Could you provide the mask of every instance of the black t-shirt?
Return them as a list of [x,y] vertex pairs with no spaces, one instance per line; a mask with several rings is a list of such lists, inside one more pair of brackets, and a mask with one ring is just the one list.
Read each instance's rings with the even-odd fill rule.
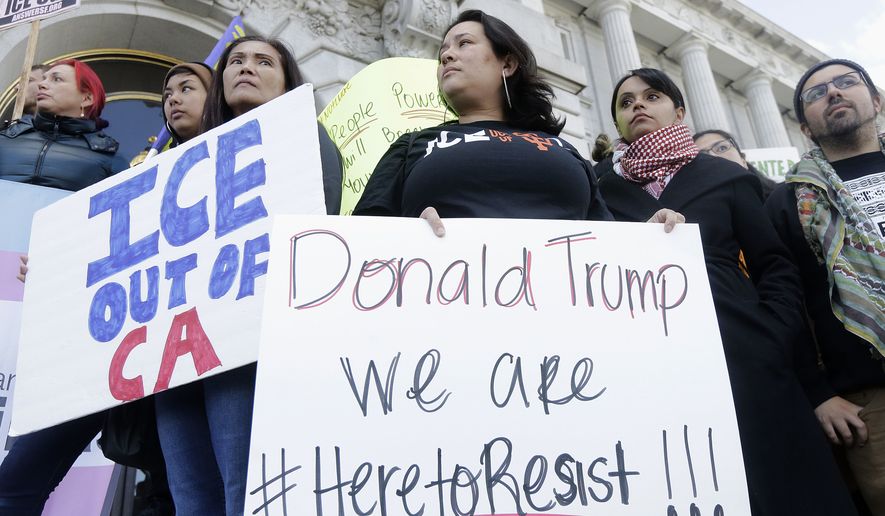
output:
[[848,181],[860,178],[875,173],[885,172],[885,153],[879,151],[875,151],[837,161],[829,162],[839,176],[844,181]]
[[418,216],[426,207],[432,206],[444,217],[527,218],[581,220],[611,220],[611,216],[600,196],[592,168],[571,145],[562,139],[542,132],[516,130],[501,122],[486,121],[467,124],[447,124],[405,135],[394,143],[378,164],[353,214],[360,215]]

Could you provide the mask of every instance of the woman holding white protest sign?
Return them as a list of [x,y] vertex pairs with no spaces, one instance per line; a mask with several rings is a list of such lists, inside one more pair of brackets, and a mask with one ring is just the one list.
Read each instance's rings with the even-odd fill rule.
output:
[[[156,394],[157,425],[177,514],[181,516],[200,515],[242,515],[244,511],[255,377],[255,363]],[[235,40],[221,56],[215,76],[208,88],[199,132],[208,131],[227,122],[300,86],[303,82],[292,52],[279,40],[249,36]],[[340,208],[342,173],[337,151],[324,129],[318,127],[327,211],[336,215]],[[173,130],[183,141],[190,116],[176,116],[176,109],[184,110],[183,100],[191,92],[185,92],[186,79],[170,75],[165,86],[169,93],[166,119]]]
[[[394,143],[378,163],[355,210],[354,215],[419,216],[426,217],[439,237],[445,233],[439,217],[484,217],[589,220],[612,220],[600,195],[592,166],[559,133],[565,124],[555,116],[551,102],[552,88],[539,77],[535,56],[526,42],[506,23],[479,10],[469,10],[461,13],[447,31],[440,50],[437,76],[440,90],[449,106],[458,114],[458,120],[404,135]],[[680,216],[674,212],[665,209],[654,218],[672,228]]]
[[[77,60],[70,59],[53,63],[38,86],[36,115],[15,121],[0,130],[0,179],[74,191],[83,189],[129,167],[127,161],[116,154],[118,143],[102,131],[109,124],[100,118],[105,102],[105,92],[101,80],[89,66]],[[101,429],[105,414],[98,413],[19,437],[14,442],[0,469],[0,515],[30,516],[40,514],[50,494],[61,481],[78,457]],[[27,269],[24,256],[19,279],[23,279]]]
[[[811,409],[792,370],[792,343],[802,330],[801,299],[798,272],[763,211],[759,181],[737,164],[701,153],[683,122],[686,112],[682,93],[667,75],[656,69],[633,70],[617,83],[611,102],[611,113],[620,135],[613,158],[615,172],[600,182],[602,192],[616,220],[639,221],[665,206],[685,214],[687,222],[699,223],[709,279],[727,363],[738,422],[753,515],[848,515],[857,514]],[[749,276],[740,271],[738,258],[741,249],[747,257]]]
[[534,55],[524,40],[502,21],[477,10],[464,11],[448,30],[439,53],[438,79],[440,91],[460,118],[456,121],[405,135],[396,141],[378,163],[354,212],[359,215],[418,216],[427,206],[434,206],[443,217],[506,217],[580,219],[611,219],[599,195],[595,179],[589,165],[571,145],[557,137],[564,124],[554,115],[551,102],[552,90],[538,75]]

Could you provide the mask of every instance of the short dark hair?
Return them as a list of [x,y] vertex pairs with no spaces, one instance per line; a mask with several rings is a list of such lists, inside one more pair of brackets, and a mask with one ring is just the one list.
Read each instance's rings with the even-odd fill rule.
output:
[[507,80],[512,107],[504,103],[505,118],[508,123],[520,129],[529,130],[539,130],[558,136],[566,122],[557,118],[553,112],[551,100],[554,96],[552,88],[539,76],[536,59],[528,44],[505,22],[480,10],[466,10],[447,28],[444,34],[448,33],[455,25],[470,21],[477,22],[481,24],[496,56],[500,59],[510,55],[517,61],[517,69]]
[[43,72],[44,73],[49,70],[51,66],[47,64],[35,64],[30,67],[30,71],[34,71],[39,70]]
[[724,130],[716,129],[709,129],[711,130],[706,130],[695,133],[692,137],[693,141],[697,142],[698,139],[709,134],[714,134],[720,136],[721,138],[729,140],[732,144],[741,157],[744,158],[745,156],[744,152],[741,149],[735,138],[731,134]]
[[268,44],[280,54],[285,81],[285,91],[290,91],[305,83],[292,52],[283,41],[275,38],[267,38],[260,36],[245,36],[234,41],[222,54],[218,62],[217,69],[207,95],[200,132],[205,132],[223,124],[234,118],[233,112],[224,97],[223,73],[226,68],[228,59],[232,51],[240,44],[251,41],[255,41]]
[[675,108],[685,108],[685,102],[681,91],[675,83],[667,74],[660,70],[651,68],[638,68],[630,71],[617,82],[614,88],[611,101],[611,112],[612,118],[617,126],[616,113],[616,106],[619,89],[626,80],[635,76],[641,79],[652,88],[667,96],[673,101]]

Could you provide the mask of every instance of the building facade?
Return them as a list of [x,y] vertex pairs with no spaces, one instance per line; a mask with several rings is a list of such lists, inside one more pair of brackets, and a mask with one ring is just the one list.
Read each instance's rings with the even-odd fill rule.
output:
[[[84,0],[78,10],[42,21],[36,61],[45,63],[64,56],[80,57],[95,66],[109,90],[109,109],[118,108],[108,132],[133,131],[134,146],[159,127],[159,91],[165,69],[174,62],[203,60],[234,15],[242,15],[248,33],[279,37],[290,44],[308,81],[314,84],[320,110],[353,75],[369,63],[390,56],[436,57],[443,31],[462,9],[478,8],[503,19],[528,41],[536,54],[542,74],[555,88],[555,107],[567,118],[564,134],[587,156],[597,133],[616,134],[609,110],[613,84],[629,69],[645,66],[660,68],[670,74],[682,88],[688,104],[687,122],[693,131],[717,128],[732,131],[744,148],[796,146],[802,153],[809,145],[800,130],[792,106],[793,88],[804,70],[827,56],[735,0],[134,0]],[[0,113],[11,113],[15,81],[21,69],[29,28],[23,25],[0,33]]]

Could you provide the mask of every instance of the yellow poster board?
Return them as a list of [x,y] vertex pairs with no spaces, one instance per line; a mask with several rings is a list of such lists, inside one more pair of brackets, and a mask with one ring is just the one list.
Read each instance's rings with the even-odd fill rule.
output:
[[369,65],[353,77],[330,102],[318,117],[341,152],[344,170],[341,215],[351,215],[378,161],[396,139],[406,133],[437,125],[455,117],[442,99],[438,90],[436,75],[437,61],[428,59],[397,57],[378,61]]

